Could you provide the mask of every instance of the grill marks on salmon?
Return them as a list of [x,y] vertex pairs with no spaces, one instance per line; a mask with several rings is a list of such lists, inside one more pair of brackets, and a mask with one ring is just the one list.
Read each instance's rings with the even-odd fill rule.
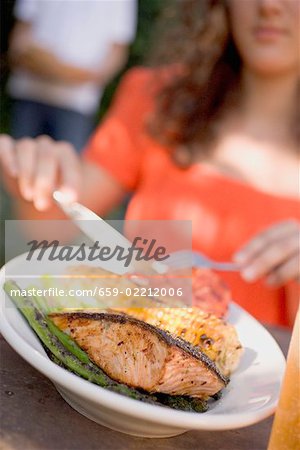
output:
[[205,399],[215,394],[225,387],[229,380],[223,375],[209,357],[184,340],[173,336],[161,329],[125,314],[108,313],[68,312],[66,313],[54,313],[49,316],[60,329],[70,335],[82,349],[86,351],[90,358],[112,378],[117,381],[152,393],[159,392],[174,395],[186,395]]
[[123,312],[140,320],[141,320],[181,338],[190,343],[208,356],[225,376],[229,376],[237,367],[241,357],[243,350],[236,331],[234,327],[223,320],[207,312],[204,312],[197,308],[168,308],[115,308],[111,311]]

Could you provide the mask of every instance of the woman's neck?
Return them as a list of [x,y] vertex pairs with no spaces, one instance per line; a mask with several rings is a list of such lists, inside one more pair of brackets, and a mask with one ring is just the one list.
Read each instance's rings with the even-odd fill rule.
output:
[[241,119],[245,122],[252,128],[259,130],[264,130],[264,134],[277,134],[282,136],[290,134],[291,119],[294,112],[297,86],[297,74],[288,74],[271,78],[272,77],[261,77],[244,69],[241,81],[242,96],[241,109]]

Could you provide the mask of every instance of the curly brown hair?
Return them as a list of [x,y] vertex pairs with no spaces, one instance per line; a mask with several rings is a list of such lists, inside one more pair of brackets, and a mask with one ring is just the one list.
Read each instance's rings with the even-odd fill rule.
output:
[[[190,165],[196,152],[199,159],[199,143],[201,143],[201,151],[200,156],[204,158],[210,153],[222,114],[224,110],[233,107],[239,96],[239,85],[242,62],[232,36],[229,24],[228,11],[226,0],[172,0],[169,5],[165,8],[156,33],[165,33],[153,60],[159,65],[164,64],[177,63],[181,69],[160,91],[157,99],[155,112],[149,125],[150,133],[158,140],[172,149],[175,162],[179,165],[186,166]],[[298,108],[292,130],[296,140],[300,138],[299,112]]]

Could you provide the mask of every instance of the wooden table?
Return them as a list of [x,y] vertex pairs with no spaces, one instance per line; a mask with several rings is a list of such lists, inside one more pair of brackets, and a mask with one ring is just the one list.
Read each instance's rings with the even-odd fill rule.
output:
[[[85,418],[75,411],[61,398],[50,381],[30,366],[15,353],[5,341],[0,335],[1,353],[1,418],[0,423],[1,429],[0,450],[136,450],[169,450],[174,449],[181,450],[266,450],[272,422],[272,418],[267,419],[253,426],[241,429],[223,432],[210,432],[192,431],[176,437],[165,439],[148,439],[129,436],[103,427]],[[286,354],[291,333],[283,329],[271,327],[270,331]]]

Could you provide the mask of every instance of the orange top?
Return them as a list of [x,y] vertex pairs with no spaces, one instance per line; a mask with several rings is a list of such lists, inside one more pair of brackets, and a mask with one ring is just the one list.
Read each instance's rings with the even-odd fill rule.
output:
[[[101,166],[120,182],[127,190],[133,192],[126,214],[126,219],[192,220],[193,228],[193,249],[201,251],[216,260],[230,260],[234,252],[260,231],[276,222],[292,218],[300,219],[299,201],[293,199],[267,194],[243,182],[223,175],[206,163],[197,163],[184,170],[177,167],[172,161],[167,150],[148,135],[144,126],[148,114],[153,111],[155,94],[153,71],[143,68],[137,68],[130,71],[124,78],[119,88],[112,106],[103,123],[96,131],[85,152],[85,158]],[[234,300],[261,321],[275,324],[288,325],[289,292],[296,289],[295,284],[281,288],[268,288],[262,281],[249,284],[243,281],[237,273],[224,273],[220,276],[230,285]]]

